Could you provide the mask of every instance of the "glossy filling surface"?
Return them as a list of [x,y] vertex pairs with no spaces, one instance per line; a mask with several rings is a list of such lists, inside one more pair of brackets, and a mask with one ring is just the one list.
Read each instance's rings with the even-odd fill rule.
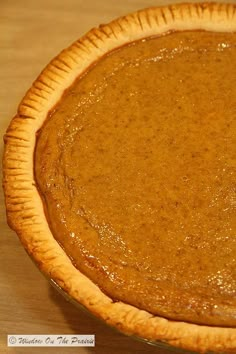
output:
[[118,49],[100,60],[67,91],[38,134],[35,155],[35,177],[44,205],[46,214],[53,234],[77,268],[91,279],[107,294],[115,300],[120,300],[155,314],[172,319],[211,325],[236,326],[236,320],[236,158],[236,34],[209,33],[196,31],[174,33],[158,38],[143,40]]

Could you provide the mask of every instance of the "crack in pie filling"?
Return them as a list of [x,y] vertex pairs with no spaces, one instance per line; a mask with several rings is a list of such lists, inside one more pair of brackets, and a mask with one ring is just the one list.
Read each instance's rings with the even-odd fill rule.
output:
[[233,352],[236,348],[236,147],[236,10],[234,5],[206,4],[188,4],[143,10],[93,30],[54,59],[33,85],[23,100],[5,136],[6,146],[4,157],[4,186],[9,224],[19,235],[26,249],[38,263],[40,268],[71,296],[108,323],[129,334],[133,334],[152,341],[160,340],[189,350]]

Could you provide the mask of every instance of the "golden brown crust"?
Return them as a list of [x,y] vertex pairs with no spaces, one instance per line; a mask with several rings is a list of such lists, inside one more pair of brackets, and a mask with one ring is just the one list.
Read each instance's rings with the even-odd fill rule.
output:
[[43,272],[54,281],[73,298],[81,303],[93,313],[104,320],[109,324],[128,334],[132,334],[153,341],[160,340],[179,347],[200,352],[212,351],[221,352],[236,352],[236,328],[224,328],[210,327],[172,321],[149,314],[134,307],[120,302],[114,302],[87,278],[76,269],[62,249],[52,236],[44,214],[43,206],[34,181],[34,150],[37,130],[41,127],[49,112],[59,100],[63,93],[84,70],[96,60],[108,52],[122,45],[145,37],[162,34],[174,30],[191,30],[196,29],[225,32],[236,31],[236,4],[210,4],[186,4],[157,8],[146,9],[116,20],[107,25],[103,25],[90,31],[82,38],[60,53],[46,68],[34,83],[23,99],[18,109],[17,115],[13,119],[5,135],[5,151],[3,161],[4,180],[3,184],[5,195],[7,214],[9,225],[16,231],[29,254],[33,257]]

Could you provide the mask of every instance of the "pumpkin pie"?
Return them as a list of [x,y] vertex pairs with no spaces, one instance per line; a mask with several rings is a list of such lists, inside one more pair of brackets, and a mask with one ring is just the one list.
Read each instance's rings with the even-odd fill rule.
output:
[[236,5],[208,4],[187,4],[142,10],[92,30],[57,56],[45,69],[26,94],[5,135],[4,172],[4,187],[8,222],[18,235],[29,254],[34,258],[41,270],[73,298],[94,314],[126,334],[133,335],[155,342],[159,341],[181,348],[198,351],[233,352],[236,348],[236,218],[235,210],[236,92]]

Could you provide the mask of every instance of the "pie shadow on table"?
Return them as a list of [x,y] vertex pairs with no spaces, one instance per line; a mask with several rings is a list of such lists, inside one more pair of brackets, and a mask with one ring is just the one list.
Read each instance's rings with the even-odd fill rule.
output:
[[111,353],[116,354],[132,353],[163,354],[173,354],[174,352],[169,350],[156,347],[130,337],[124,335],[113,329],[91,314],[85,309],[79,306],[76,306],[68,300],[65,299],[53,286],[49,286],[49,295],[51,299],[60,309],[68,325],[71,330],[71,334],[95,334],[95,341],[96,343],[95,348],[85,348],[88,352],[100,354],[104,354],[105,349]]

